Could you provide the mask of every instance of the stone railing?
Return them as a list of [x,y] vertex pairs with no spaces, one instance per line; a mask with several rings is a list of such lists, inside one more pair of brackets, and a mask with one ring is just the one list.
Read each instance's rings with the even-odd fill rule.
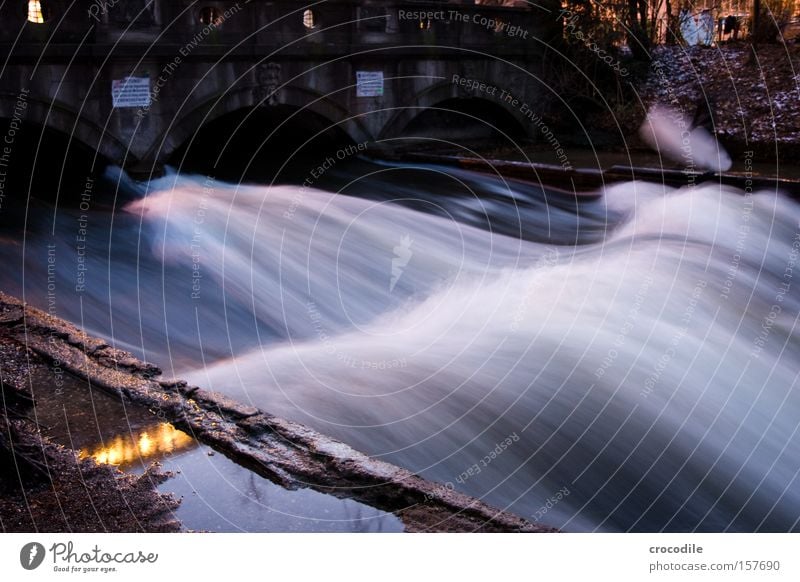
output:
[[315,3],[256,0],[211,0],[198,2],[154,0],[41,0],[46,23],[38,24],[26,22],[27,2],[17,0],[0,6],[0,43],[16,43],[15,50],[39,48],[45,43],[86,47],[97,44],[108,45],[143,45],[179,44],[201,40],[204,48],[222,45],[229,47],[238,45],[243,53],[268,48],[290,54],[325,53],[354,50],[363,45],[426,46],[486,49],[491,48],[492,52],[514,50],[535,44],[534,39],[550,40],[561,33],[557,21],[559,3],[553,0],[546,0],[533,7],[515,8],[479,5],[469,2],[384,2],[332,0]]

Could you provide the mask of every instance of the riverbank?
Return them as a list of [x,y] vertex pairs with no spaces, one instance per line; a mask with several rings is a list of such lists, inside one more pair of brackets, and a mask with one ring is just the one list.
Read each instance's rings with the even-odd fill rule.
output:
[[639,89],[645,104],[657,102],[676,106],[691,116],[696,114],[734,157],[741,157],[745,151],[753,151],[755,161],[796,165],[800,160],[800,109],[797,105],[800,94],[800,47],[797,43],[760,45],[755,48],[746,42],[726,44],[720,47],[700,47],[658,46],[653,51],[653,62],[647,82]]
[[[173,495],[158,492],[157,486],[169,478],[170,474],[161,472],[156,464],[151,465],[144,473],[137,475],[123,473],[112,466],[99,464],[90,458],[80,458],[74,450],[55,444],[42,436],[42,428],[35,419],[34,398],[29,381],[30,369],[46,365],[41,359],[8,336],[6,323],[21,313],[3,304],[0,308],[0,352],[3,406],[0,410],[0,530],[6,532],[29,532],[36,531],[61,532],[176,532],[182,527],[172,514],[180,503]],[[40,386],[36,388],[46,390],[51,387]]]
[[[664,158],[652,150],[640,139],[638,132],[650,106],[657,103],[677,108],[712,132],[731,155],[733,161],[732,174],[750,172],[757,176],[800,179],[800,59],[800,45],[760,45],[755,51],[749,44],[742,42],[713,47],[657,46],[652,51],[653,61],[646,76],[637,80],[630,79],[632,96],[625,101],[613,105],[597,103],[588,111],[574,111],[547,119],[548,128],[557,138],[558,150],[543,140],[520,139],[513,142],[483,139],[461,140],[449,146],[427,140],[411,141],[393,146],[387,157],[407,160],[409,154],[418,158],[440,156],[523,162],[560,167],[565,170],[579,169],[604,172],[616,166],[682,171],[681,164]],[[584,120],[576,125],[575,118]]]
[[800,158],[800,109],[797,104],[800,93],[800,47],[797,43],[752,45],[746,42],[734,42],[712,47],[669,45],[655,46],[651,52],[652,60],[645,76],[629,80],[631,97],[610,107],[603,107],[585,116],[586,139],[599,150],[643,158],[653,154],[638,136],[638,129],[644,121],[648,109],[655,103],[681,110],[687,118],[707,128],[729,152],[735,161],[750,152],[758,171],[786,177],[800,177],[796,166]]

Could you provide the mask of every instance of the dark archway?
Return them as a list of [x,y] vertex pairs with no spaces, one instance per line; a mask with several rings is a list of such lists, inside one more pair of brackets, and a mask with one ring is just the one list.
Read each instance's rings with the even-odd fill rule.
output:
[[201,127],[169,156],[168,163],[186,172],[208,174],[227,181],[302,182],[310,167],[315,167],[330,156],[335,156],[338,150],[354,143],[343,129],[318,113],[288,105],[277,105],[266,107],[247,107],[219,116]]
[[101,179],[109,160],[75,137],[52,127],[46,127],[20,116],[15,118],[0,118],[0,192],[3,196],[3,206],[5,210],[24,208],[29,199],[41,201],[67,208],[78,208],[84,196],[94,197],[94,183]]
[[423,109],[404,126],[400,133],[400,137],[412,138],[417,137],[434,137],[458,142],[471,139],[485,139],[498,140],[521,139],[526,137],[526,133],[520,122],[501,106],[485,99],[477,98],[451,98],[439,102],[430,107]]

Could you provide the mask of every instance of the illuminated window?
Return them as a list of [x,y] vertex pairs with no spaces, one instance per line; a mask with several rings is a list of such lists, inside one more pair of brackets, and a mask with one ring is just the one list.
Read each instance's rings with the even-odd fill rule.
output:
[[303,24],[305,28],[310,29],[315,28],[315,16],[313,10],[308,9],[303,12]]
[[29,0],[28,5],[28,12],[27,21],[34,23],[44,23],[44,20],[40,0]]
[[215,26],[221,24],[222,20],[222,15],[219,10],[219,9],[215,7],[208,6],[204,7],[200,10],[200,21],[204,26],[215,25]]

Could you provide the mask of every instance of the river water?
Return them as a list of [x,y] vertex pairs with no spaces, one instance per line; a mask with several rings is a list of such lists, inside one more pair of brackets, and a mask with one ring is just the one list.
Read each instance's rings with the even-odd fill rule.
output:
[[[588,197],[435,166],[384,164],[357,161],[332,168],[312,186],[232,185],[208,177],[171,174],[143,186],[115,171],[92,187],[77,210],[35,205],[19,215],[25,236],[8,235],[0,247],[4,267],[0,287],[75,323],[173,374],[308,425],[363,450],[535,521],[573,531],[797,531],[800,514],[800,449],[797,445],[800,394],[797,390],[800,296],[794,274],[800,250],[800,209],[784,196],[706,185],[674,191],[646,183],[616,184]],[[99,206],[116,192],[121,198],[114,208]]]

